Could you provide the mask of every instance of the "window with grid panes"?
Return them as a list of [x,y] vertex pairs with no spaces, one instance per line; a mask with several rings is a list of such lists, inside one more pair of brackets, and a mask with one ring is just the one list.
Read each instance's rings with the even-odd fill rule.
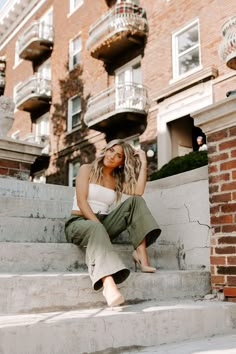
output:
[[70,57],[69,64],[69,69],[71,70],[77,66],[79,63],[80,65],[81,60],[82,42],[81,37],[80,35],[70,41],[70,52],[69,59]]
[[70,0],[70,13],[74,12],[74,11],[82,5],[84,1],[82,0]]
[[81,100],[80,96],[76,96],[72,98],[71,98],[68,103],[68,131],[70,131],[75,128],[79,126],[81,122],[80,118],[81,114]]
[[199,67],[200,65],[200,51],[199,28],[199,23],[200,22],[196,21],[191,24],[187,26],[173,35],[173,40],[172,38],[173,46],[173,77],[177,78],[182,75],[186,74]]
[[75,187],[76,183],[76,178],[80,164],[79,162],[74,162],[69,164],[69,186],[74,187]]

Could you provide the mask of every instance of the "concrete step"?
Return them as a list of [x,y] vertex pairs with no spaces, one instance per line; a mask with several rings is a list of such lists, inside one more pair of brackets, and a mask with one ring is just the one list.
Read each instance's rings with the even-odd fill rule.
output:
[[14,316],[0,316],[0,354],[68,354],[95,353],[93,352],[110,353],[114,352],[121,353],[130,348],[157,346],[167,343],[179,342],[190,338],[194,339],[219,335],[229,334],[235,330],[236,310],[236,304],[230,303],[202,301],[197,302],[189,301],[182,302],[176,301],[162,303],[153,301],[140,304],[124,306],[114,310],[101,308],[91,309],[86,309],[78,311],[20,315]]
[[[47,271],[52,272],[74,272],[87,270],[85,263],[85,251],[75,245],[67,243],[42,243],[0,242],[0,273],[22,273],[43,272]],[[178,268],[177,250],[175,246],[163,244],[150,246],[147,250],[151,263],[151,264],[159,269],[173,270]],[[131,255],[133,248],[131,245],[125,245],[115,244],[114,247],[121,257],[126,265],[132,270],[134,266]]]
[[197,340],[189,340],[181,342],[170,344],[165,344],[158,346],[146,348],[141,347],[137,348],[131,348],[127,351],[122,351],[122,354],[137,354],[141,353],[156,354],[202,354],[236,354],[236,333],[234,330],[234,334],[227,335],[221,336],[215,336],[206,338],[202,338]]
[[35,218],[31,217],[14,217],[0,216],[0,242],[55,242],[67,242],[64,233],[64,223],[64,219]]
[[[91,282],[87,273],[38,273],[34,274],[0,274],[0,314],[7,313],[18,313],[68,310],[91,307],[105,306],[105,300],[101,291],[97,292],[93,291],[91,287]],[[169,299],[200,298],[210,292],[210,276],[208,272],[188,271],[159,271],[155,274],[141,273],[131,273],[130,277],[124,283],[119,286],[127,302],[135,303],[148,300],[157,300],[159,301]]]
[[33,183],[26,181],[22,181],[14,179],[4,178],[0,178],[0,204],[2,197],[22,198],[27,199],[31,199],[39,201],[46,200],[67,201],[72,202],[74,193],[74,188],[72,187],[62,186],[50,184],[41,184]]
[[15,217],[28,218],[37,218],[37,219],[41,218],[60,219],[60,218],[64,219],[69,216],[71,211],[72,205],[72,201],[58,200],[44,200],[40,199],[36,201],[35,199],[8,197],[1,197],[1,201],[0,204],[5,206],[0,209],[1,210],[0,217],[12,217],[17,218]]

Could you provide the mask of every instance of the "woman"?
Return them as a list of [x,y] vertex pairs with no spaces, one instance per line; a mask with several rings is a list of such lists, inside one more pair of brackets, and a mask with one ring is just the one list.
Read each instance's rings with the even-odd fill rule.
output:
[[[86,246],[86,262],[94,289],[97,290],[103,287],[103,294],[109,306],[116,306],[124,303],[124,299],[116,285],[124,281],[129,275],[129,271],[113,248],[111,241],[126,229],[134,248],[133,257],[136,269],[137,263],[143,272],[155,272],[156,268],[150,267],[146,251],[146,247],[155,242],[161,231],[150,212],[141,196],[144,192],[146,183],[146,174],[147,164],[145,152],[141,150],[136,151],[127,143],[120,140],[114,140],[109,142],[92,164],[85,164],[80,167],[76,180],[76,190],[71,217],[66,221],[65,231],[68,242],[72,242],[80,246]],[[122,193],[129,195],[125,201],[121,202]]]

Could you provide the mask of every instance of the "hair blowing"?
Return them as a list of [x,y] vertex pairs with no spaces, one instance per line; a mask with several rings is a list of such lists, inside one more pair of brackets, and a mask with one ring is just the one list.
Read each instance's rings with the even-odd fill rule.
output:
[[121,198],[123,192],[130,195],[134,194],[135,188],[137,181],[138,176],[140,171],[141,163],[138,155],[135,155],[135,150],[130,144],[119,139],[111,141],[102,149],[97,157],[92,164],[90,175],[89,182],[97,183],[101,184],[103,173],[103,161],[106,151],[114,145],[118,145],[122,147],[124,152],[124,163],[122,167],[118,167],[114,169],[113,173],[116,183],[117,203]]

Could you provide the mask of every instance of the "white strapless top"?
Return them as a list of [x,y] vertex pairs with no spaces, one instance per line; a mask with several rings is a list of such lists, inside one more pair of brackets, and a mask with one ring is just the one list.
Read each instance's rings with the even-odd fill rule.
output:
[[[103,214],[108,214],[112,205],[116,200],[116,192],[113,190],[94,183],[90,183],[89,185],[88,196],[87,200],[91,208],[96,215],[98,213]],[[74,197],[72,210],[80,211],[77,201],[76,193],[75,193]]]

